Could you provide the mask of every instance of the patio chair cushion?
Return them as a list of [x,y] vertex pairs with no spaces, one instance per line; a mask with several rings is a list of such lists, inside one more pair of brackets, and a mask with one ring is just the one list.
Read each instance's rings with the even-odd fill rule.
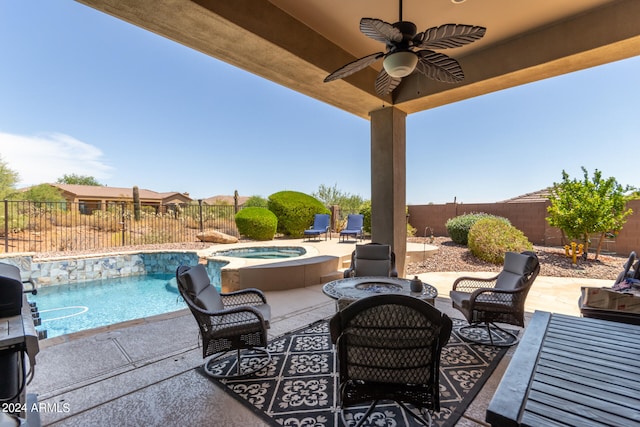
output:
[[[512,303],[512,298],[509,296],[502,296],[499,301],[494,298],[496,297],[485,295],[480,295],[475,299],[473,307],[475,311],[498,312],[508,311]],[[450,291],[450,298],[454,306],[467,311],[471,309],[471,293],[456,291]]]
[[200,264],[192,267],[183,274],[185,276],[187,285],[187,292],[195,303],[201,308],[211,312],[223,310],[224,306],[220,295],[216,289],[211,283],[205,267]]
[[388,261],[390,258],[390,245],[375,244],[377,245],[356,245],[356,258],[359,260],[363,259],[370,260],[384,260]]
[[535,267],[535,258],[527,255],[513,252],[506,252],[505,257],[504,266],[502,271],[498,276],[495,286],[495,288],[506,290],[515,290],[522,286],[527,280],[529,275]]
[[390,266],[390,260],[379,260],[359,259],[357,262],[357,268],[360,275],[365,276],[389,276]]
[[362,276],[389,276],[391,268],[390,245],[357,245],[355,251],[357,275]]

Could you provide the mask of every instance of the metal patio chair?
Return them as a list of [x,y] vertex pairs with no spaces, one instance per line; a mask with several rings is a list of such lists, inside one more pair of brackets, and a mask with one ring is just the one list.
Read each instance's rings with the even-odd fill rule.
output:
[[450,318],[426,302],[407,295],[387,294],[373,296],[357,300],[336,314],[330,321],[331,340],[336,346],[339,374],[341,415],[344,425],[351,425],[345,421],[344,411],[351,406],[371,402],[370,406],[357,422],[356,427],[364,423],[381,400],[393,400],[423,425],[430,426],[432,421],[431,412],[440,412],[439,379],[439,370],[441,351],[448,341],[452,330],[452,322]]
[[[508,346],[516,344],[518,340],[517,335],[496,325],[496,323],[505,323],[524,327],[524,306],[527,295],[540,270],[540,266],[537,256],[532,252],[527,251],[520,254],[513,252],[506,252],[503,270],[497,276],[489,278],[461,277],[454,282],[450,297],[452,301],[452,306],[462,312],[469,324],[460,329],[461,335],[467,340],[474,342],[499,346]],[[488,341],[485,337],[485,329],[488,336]],[[494,336],[500,340],[494,340]]]
[[343,273],[344,278],[371,276],[396,277],[398,276],[395,263],[395,254],[391,249],[390,245],[375,243],[369,243],[371,244],[357,245],[352,254],[350,267]]
[[[220,293],[210,282],[205,266],[199,264],[194,266],[179,266],[176,271],[178,289],[198,324],[202,341],[204,363],[203,367],[206,374],[215,378],[243,377],[259,371],[270,363],[271,356],[267,349],[267,334],[270,318],[270,308],[262,291],[255,289],[248,289],[227,293]],[[235,373],[225,373],[224,368],[220,366],[220,360],[230,351],[236,351]]]
[[304,230],[303,234],[305,238],[311,239],[313,237],[319,239],[321,234],[325,234],[325,241],[328,235],[330,239],[330,214],[315,214],[314,218],[314,222],[311,228]]
[[347,223],[344,229],[340,231],[340,237],[343,241],[349,236],[353,236],[357,240],[364,240],[364,232],[363,227],[364,219],[364,215],[360,214],[349,214],[347,217]]

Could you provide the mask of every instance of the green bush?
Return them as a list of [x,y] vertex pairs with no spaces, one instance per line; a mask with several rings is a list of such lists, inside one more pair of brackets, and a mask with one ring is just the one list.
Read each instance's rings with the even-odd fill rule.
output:
[[256,240],[271,240],[274,238],[278,221],[276,215],[268,209],[259,207],[250,207],[241,209],[235,216],[236,225],[240,234],[248,238]]
[[302,237],[304,230],[309,228],[313,223],[315,214],[330,214],[330,211],[319,201],[313,197],[300,192],[290,191],[282,191],[268,196],[268,209],[276,215],[277,219],[277,231],[291,237]]
[[358,213],[363,215],[363,228],[365,233],[370,234],[371,232],[371,201],[367,199],[361,206]]
[[249,197],[243,205],[244,208],[251,207],[257,207],[268,208],[268,201],[264,198],[260,196],[256,195]]
[[504,218],[487,216],[475,222],[469,231],[468,236],[468,247],[472,254],[478,258],[496,264],[500,264],[504,262],[505,253],[509,251],[521,253],[520,252],[533,249],[532,245],[524,234],[505,220]]
[[471,213],[457,216],[448,220],[445,225],[449,236],[453,242],[464,245],[468,245],[468,235],[469,231],[478,220],[489,217],[494,218],[499,218],[507,224],[510,225],[509,219],[499,217],[485,213]]
[[[372,201],[368,200],[363,202],[360,207],[358,213],[363,215],[363,229],[366,234],[371,234],[371,202]],[[407,223],[407,237],[414,237],[417,230],[409,223]],[[408,214],[408,206],[406,209]]]

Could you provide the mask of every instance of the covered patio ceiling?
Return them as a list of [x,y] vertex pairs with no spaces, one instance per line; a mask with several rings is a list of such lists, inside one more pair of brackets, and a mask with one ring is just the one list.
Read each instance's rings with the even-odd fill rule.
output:
[[[382,60],[342,80],[326,83],[323,78],[340,67],[361,57],[384,50],[384,46],[362,34],[359,27],[361,17],[376,18],[392,23],[399,21],[399,0],[76,0],[92,7],[245,70],[371,121],[371,232],[373,241],[390,244],[396,255],[398,273],[403,276],[406,250],[406,115],[492,92],[639,55],[640,51],[640,0],[403,0],[403,20],[415,22],[419,31],[445,24],[462,24],[486,27],[486,36],[471,44],[442,52],[458,60],[466,77],[461,83],[449,84],[435,82],[416,72],[406,77],[390,95],[377,96],[374,85]],[[252,102],[243,91],[244,102]]]
[[405,113],[409,114],[495,91],[638,55],[640,51],[640,3],[636,0],[590,0],[568,1],[546,0],[524,1],[502,0],[403,0],[403,18],[415,23],[420,31],[446,23],[477,25],[487,27],[486,37],[465,47],[442,51],[460,61],[466,80],[457,84],[438,83],[416,73],[406,78],[391,95],[380,97],[375,93],[374,82],[382,61],[343,80],[327,83],[322,82],[328,74],[343,65],[360,57],[384,50],[384,46],[359,32],[359,22],[362,17],[378,18],[391,23],[399,20],[398,0],[141,0],[133,1],[111,0],[77,0],[92,7],[282,85],[367,119],[371,111],[390,105]]

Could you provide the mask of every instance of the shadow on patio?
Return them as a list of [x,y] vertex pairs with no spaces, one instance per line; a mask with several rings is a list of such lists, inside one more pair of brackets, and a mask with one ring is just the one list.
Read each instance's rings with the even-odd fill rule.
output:
[[[187,309],[171,314],[130,322],[125,326],[106,328],[99,332],[76,334],[69,339],[58,338],[42,341],[33,382],[28,387],[28,393],[38,393],[38,400],[57,410],[40,413],[42,424],[55,426],[170,425],[227,425],[266,426],[263,421],[212,382],[193,370],[202,363],[197,326]],[[335,302],[323,294],[321,284],[292,290],[267,292],[267,298],[272,308],[272,326],[268,335],[272,338],[332,315],[335,311]],[[577,302],[581,285],[601,286],[610,285],[609,281],[538,277],[527,299],[527,322],[535,309],[579,316]],[[512,347],[457,425],[462,426],[484,426],[485,411],[513,353]],[[447,296],[454,279],[464,273],[426,273],[420,275],[422,280],[435,286],[441,296]],[[438,296],[435,306],[452,317],[461,318],[460,312],[452,309],[448,298]]]

